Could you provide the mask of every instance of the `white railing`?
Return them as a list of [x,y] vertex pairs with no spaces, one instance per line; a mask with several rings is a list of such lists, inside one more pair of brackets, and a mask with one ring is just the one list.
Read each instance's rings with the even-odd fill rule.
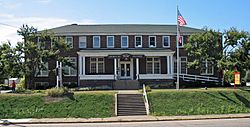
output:
[[149,104],[147,96],[147,93],[146,88],[144,83],[143,85],[143,91],[144,101],[146,109],[146,112],[148,116],[150,112],[149,109]]
[[[180,79],[187,80],[203,81],[218,82],[220,82],[220,79],[216,77],[204,76],[197,75],[185,74],[180,74],[179,77],[180,75]],[[175,73],[174,76],[175,77],[177,77]]]
[[117,101],[118,97],[117,99],[117,92],[115,95],[115,115],[117,116],[118,115],[117,110],[118,106]]

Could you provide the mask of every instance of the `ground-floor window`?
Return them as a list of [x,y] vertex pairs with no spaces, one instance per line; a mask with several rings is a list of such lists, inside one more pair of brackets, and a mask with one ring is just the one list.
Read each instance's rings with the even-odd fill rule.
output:
[[73,66],[71,66],[64,64],[63,67],[63,72],[65,76],[76,76],[77,74],[77,69],[76,65],[77,67],[77,62],[76,57],[71,57],[67,58],[72,65]]
[[147,67],[146,71],[147,69],[147,74],[160,74],[160,67],[161,69],[160,64],[160,58],[158,57],[148,57],[147,60],[146,69]]
[[213,75],[213,70],[214,72],[213,67],[213,62],[212,61],[204,60],[206,61],[202,61],[201,68],[201,74],[204,75]]
[[90,73],[104,73],[104,58],[96,58],[92,57],[94,58],[90,58]]
[[48,62],[42,63],[42,65],[39,70],[38,68],[37,70],[37,76],[40,77],[46,76],[47,77],[49,73],[48,70]]
[[187,57],[180,57],[180,73],[183,74],[187,74]]
[[[179,57],[179,62],[180,60],[179,65],[179,67],[180,71],[179,69],[180,74],[187,74],[187,57]],[[174,69],[175,67],[174,72],[175,73],[177,73],[177,61],[175,58],[174,65]]]

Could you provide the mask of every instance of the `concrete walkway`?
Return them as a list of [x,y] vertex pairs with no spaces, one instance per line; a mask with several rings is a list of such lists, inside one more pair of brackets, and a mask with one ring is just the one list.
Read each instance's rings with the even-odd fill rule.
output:
[[34,119],[0,119],[0,124],[7,124],[5,125],[12,124],[43,124],[62,123],[99,123],[118,122],[140,122],[159,121],[165,121],[184,120],[194,120],[213,119],[221,119],[240,118],[250,118],[250,114],[226,114],[224,115],[200,115],[180,116],[121,116],[117,117],[101,118],[54,118]]

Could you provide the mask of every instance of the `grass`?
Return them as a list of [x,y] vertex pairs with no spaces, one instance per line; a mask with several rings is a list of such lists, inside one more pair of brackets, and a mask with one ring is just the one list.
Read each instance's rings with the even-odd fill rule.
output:
[[98,118],[109,117],[114,116],[114,97],[112,93],[78,93],[74,95],[73,94],[63,98],[59,98],[55,99],[56,98],[47,97],[41,94],[35,95],[26,95],[22,94],[14,95],[0,95],[0,118],[61,118],[65,117],[84,118]]
[[180,91],[172,90],[155,90],[148,94],[149,98],[150,107],[150,111],[152,115],[161,116],[184,115],[192,115],[215,114],[222,114],[245,113],[250,113],[250,92],[243,90],[223,89],[219,88],[211,89],[207,90],[201,89],[196,89],[178,90]]

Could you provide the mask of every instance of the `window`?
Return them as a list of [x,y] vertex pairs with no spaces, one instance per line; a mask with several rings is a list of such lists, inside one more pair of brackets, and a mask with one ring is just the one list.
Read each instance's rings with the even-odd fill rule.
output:
[[149,36],[149,47],[156,47],[156,36]]
[[163,36],[162,40],[163,44],[163,47],[170,47],[170,36]]
[[128,36],[121,36],[121,47],[123,48],[127,48],[128,46]]
[[37,37],[37,47],[40,49],[45,49],[45,41],[39,37]]
[[79,39],[79,48],[86,48],[86,39],[87,41],[86,36],[80,36]]
[[66,44],[68,44],[70,48],[73,48],[73,37],[66,37]]
[[90,58],[90,73],[104,73],[104,58],[92,58],[94,57]]
[[114,46],[114,36],[107,36],[107,47],[109,48],[113,48]]
[[93,36],[93,48],[100,48],[100,36]]
[[52,38],[51,39],[51,49],[54,45],[55,47],[55,42],[58,42],[59,41],[59,37],[54,37]]
[[[184,40],[183,36],[180,36],[178,44],[179,44],[179,47],[183,47],[185,43]],[[177,38],[176,36],[176,40],[177,42]]]
[[213,70],[214,72],[213,68],[214,70],[213,66],[213,62],[211,61],[206,60],[202,62],[201,67],[201,74],[204,75],[213,75]]
[[183,74],[187,74],[187,57],[180,57],[180,73]]
[[48,62],[44,63],[43,61],[42,63],[43,65],[44,66],[39,69],[41,70],[37,69],[37,76],[39,77],[43,77],[48,76]]
[[160,70],[161,66],[160,68],[160,58],[156,57],[155,58],[151,57],[153,58],[150,57],[148,58],[147,59],[147,64],[146,69],[147,67],[146,71],[147,69],[147,74],[160,74],[161,73]]
[[72,57],[68,58],[69,62],[73,65],[71,66],[67,65],[63,65],[63,72],[65,76],[76,76],[77,74],[76,65],[77,65],[76,61],[77,62],[75,57]]
[[135,36],[135,47],[142,47],[142,36]]

